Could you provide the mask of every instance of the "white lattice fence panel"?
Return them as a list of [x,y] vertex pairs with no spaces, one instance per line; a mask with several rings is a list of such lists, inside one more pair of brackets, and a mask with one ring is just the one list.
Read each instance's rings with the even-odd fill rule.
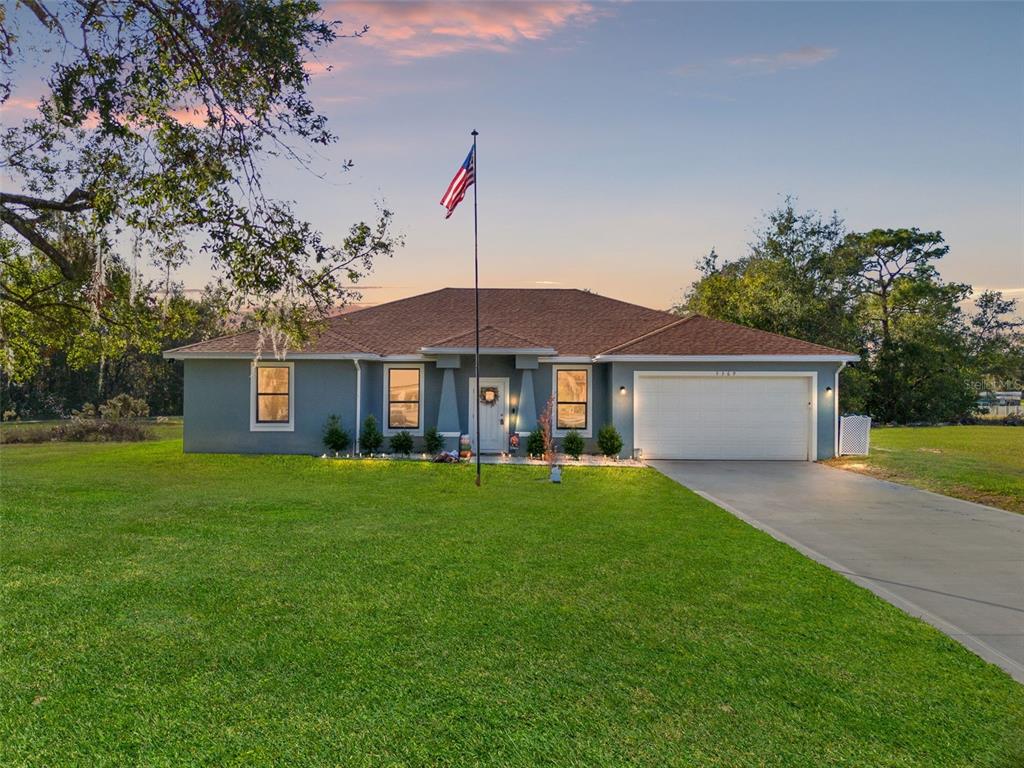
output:
[[839,451],[840,455],[865,455],[869,454],[871,420],[869,416],[852,415],[840,418],[840,432]]

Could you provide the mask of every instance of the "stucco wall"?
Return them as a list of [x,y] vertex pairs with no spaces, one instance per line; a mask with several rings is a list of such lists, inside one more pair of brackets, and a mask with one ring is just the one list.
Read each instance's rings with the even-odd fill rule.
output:
[[251,362],[244,360],[213,360],[191,359],[184,362],[184,451],[190,452],[237,453],[288,453],[321,454],[324,450],[321,440],[323,427],[330,414],[337,414],[350,435],[355,434],[355,371],[353,363],[346,360],[330,361],[296,360],[294,370],[294,432],[250,432],[251,387],[250,382]]
[[[839,363],[782,363],[720,362],[713,363],[610,363],[611,369],[609,394],[614,423],[622,436],[624,445],[623,456],[630,456],[633,450],[633,418],[634,372],[639,371],[770,371],[812,371],[817,373],[817,459],[831,458],[834,454],[835,416],[835,375],[839,367]],[[625,396],[619,395],[617,390],[624,385],[627,391]],[[825,387],[833,387],[833,393],[826,395]]]
[[[294,432],[250,432],[250,362],[243,360],[190,360],[185,361],[184,448],[190,452],[322,454],[321,432],[329,415],[337,414],[353,438],[356,432],[356,376],[353,361],[294,360]],[[817,451],[819,459],[833,456],[836,397],[825,394],[825,387],[834,387],[838,364],[770,363],[613,363],[593,365],[592,437],[585,440],[587,451],[596,451],[596,435],[601,426],[612,421],[624,440],[623,456],[633,454],[633,400],[634,372],[639,370],[702,371],[815,371],[818,376]],[[362,367],[362,401],[360,420],[373,413],[384,428],[383,363],[363,361]],[[488,356],[481,359],[481,376],[508,378],[514,406],[518,406],[523,371],[516,368],[514,356]],[[443,373],[432,361],[424,364],[424,428],[437,425]],[[460,368],[454,370],[456,400],[459,412],[460,432],[468,431],[469,380],[473,375],[473,357],[463,355]],[[552,364],[542,364],[533,371],[534,397],[538,414],[552,392]],[[618,394],[620,385],[626,387],[626,396]],[[448,447],[456,446],[453,438]]]

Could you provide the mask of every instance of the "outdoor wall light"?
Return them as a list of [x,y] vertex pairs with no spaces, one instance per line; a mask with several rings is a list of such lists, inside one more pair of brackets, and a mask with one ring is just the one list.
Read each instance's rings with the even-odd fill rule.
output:
[[832,387],[828,386],[825,389],[825,393],[827,394],[831,394],[832,392]]
[[627,392],[627,390],[625,386],[620,386],[619,390],[619,394],[623,396],[625,396]]

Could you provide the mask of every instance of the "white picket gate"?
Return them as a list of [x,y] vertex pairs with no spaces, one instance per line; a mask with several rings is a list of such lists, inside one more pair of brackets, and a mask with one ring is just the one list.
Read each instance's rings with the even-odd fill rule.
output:
[[852,415],[840,417],[839,455],[865,455],[869,454],[871,420],[869,416]]

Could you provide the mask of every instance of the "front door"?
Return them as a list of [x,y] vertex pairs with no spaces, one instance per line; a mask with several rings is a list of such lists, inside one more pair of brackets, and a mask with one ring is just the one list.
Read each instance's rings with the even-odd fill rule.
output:
[[481,453],[502,453],[507,450],[508,436],[508,380],[503,378],[481,378],[477,387],[474,379],[470,379],[469,420],[471,445],[476,443],[476,406],[479,399]]

